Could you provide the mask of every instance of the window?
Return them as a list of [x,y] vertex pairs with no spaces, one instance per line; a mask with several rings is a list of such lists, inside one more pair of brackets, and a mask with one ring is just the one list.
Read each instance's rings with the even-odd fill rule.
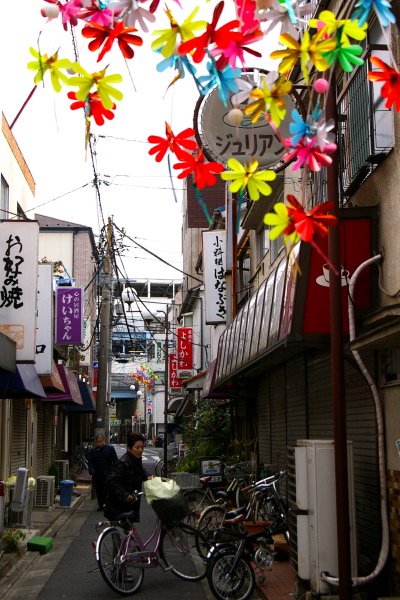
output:
[[9,219],[9,188],[8,184],[3,176],[1,176],[1,188],[0,211],[0,219]]
[[193,313],[185,313],[187,314],[183,314],[181,318],[181,326],[184,327],[193,327]]
[[341,184],[341,199],[343,204],[346,198],[355,193],[366,178],[387,155],[393,144],[392,125],[392,111],[384,107],[385,101],[380,94],[381,84],[368,81],[367,72],[374,69],[368,58],[372,55],[377,56],[386,62],[390,62],[385,41],[379,22],[375,20],[367,31],[367,39],[360,43],[364,48],[364,64],[350,74],[342,73],[338,83],[338,138]]
[[257,263],[260,263],[270,248],[270,242],[268,233],[269,229],[267,226],[263,225],[261,229],[257,233]]
[[391,348],[389,349],[385,349],[381,351],[381,376],[382,384],[385,385],[396,382],[397,384],[400,379],[400,348]]

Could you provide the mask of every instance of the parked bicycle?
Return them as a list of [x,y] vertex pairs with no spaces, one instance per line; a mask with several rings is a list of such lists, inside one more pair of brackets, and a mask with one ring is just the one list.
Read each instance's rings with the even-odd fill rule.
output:
[[[190,581],[196,581],[205,577],[206,571],[206,557],[209,547],[204,544],[201,534],[194,528],[187,524],[180,522],[165,524],[157,518],[154,529],[147,541],[142,540],[133,521],[134,513],[128,512],[119,515],[117,520],[112,522],[108,521],[99,523],[95,526],[97,533],[100,528],[104,528],[99,535],[96,545],[96,559],[105,582],[115,591],[123,595],[133,594],[139,590],[143,582],[145,569],[161,566],[164,571],[170,571],[180,578]],[[153,550],[148,549],[150,544],[154,545]],[[144,493],[136,493],[136,498]],[[160,558],[164,566],[160,565]]]
[[[280,511],[276,504],[273,520],[259,531],[252,533],[241,533],[237,530],[233,532],[236,540],[218,543],[212,547],[208,555],[206,572],[209,585],[214,596],[219,600],[248,600],[253,594],[255,583],[255,569],[262,571],[271,569],[274,559],[274,541],[273,536],[280,534],[287,535],[287,513]],[[213,534],[219,536],[223,535],[228,536],[232,534],[232,529],[228,529],[226,525],[237,524],[246,518],[243,514],[223,522],[222,526],[214,530]],[[263,574],[259,580],[263,580]]]
[[89,453],[91,446],[90,444],[85,444],[76,448],[74,453],[69,459],[69,472],[71,477],[75,477],[81,473],[84,469],[88,469],[88,463]]
[[212,505],[204,509],[198,520],[197,527],[206,541],[210,539],[210,530],[214,530],[221,526],[224,520],[231,517],[239,515],[244,515],[244,520],[254,522],[265,521],[269,521],[278,515],[283,514],[287,515],[288,511],[286,503],[278,489],[278,485],[286,476],[286,472],[281,471],[241,489],[245,503],[235,511],[229,512],[229,507],[225,501]]

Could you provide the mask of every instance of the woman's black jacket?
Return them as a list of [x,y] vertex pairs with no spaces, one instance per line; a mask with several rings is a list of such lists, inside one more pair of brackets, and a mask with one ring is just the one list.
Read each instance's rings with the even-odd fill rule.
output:
[[107,498],[106,502],[107,508],[107,513],[115,515],[120,513],[139,509],[139,503],[130,504],[124,500],[130,495],[133,495],[135,491],[141,491],[143,481],[147,480],[149,475],[142,465],[142,459],[135,458],[127,451],[112,467],[111,471],[106,483],[106,488]]

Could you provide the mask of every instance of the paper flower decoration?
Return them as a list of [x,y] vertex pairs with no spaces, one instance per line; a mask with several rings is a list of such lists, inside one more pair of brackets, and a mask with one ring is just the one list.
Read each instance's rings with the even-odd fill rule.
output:
[[167,152],[169,150],[179,158],[186,157],[187,152],[183,149],[189,150],[193,150],[198,146],[194,140],[188,139],[194,136],[195,132],[193,128],[187,128],[175,136],[170,126],[167,122],[165,123],[166,129],[166,138],[152,135],[148,137],[148,142],[156,145],[148,151],[150,155],[156,154],[156,161],[159,162],[163,159]]
[[283,161],[289,161],[296,157],[298,158],[294,163],[291,169],[296,170],[304,165],[308,166],[312,171],[320,171],[323,166],[329,166],[332,162],[332,158],[328,154],[333,153],[337,148],[336,143],[326,143],[322,151],[318,145],[315,137],[308,141],[306,137],[301,139],[298,144],[294,147],[291,138],[285,142],[293,148],[283,156]]
[[363,53],[363,48],[359,45],[348,45],[343,39],[341,35],[341,31],[339,28],[337,35],[337,46],[332,50],[323,54],[328,60],[330,66],[338,60],[342,68],[346,72],[351,72],[355,65],[360,66],[364,64],[364,60],[359,58],[359,55]]
[[359,26],[362,26],[368,19],[371,10],[374,9],[383,27],[387,27],[391,23],[395,23],[396,19],[392,12],[390,3],[386,0],[358,0],[355,6],[355,8],[351,16],[352,20],[359,20]]
[[309,77],[308,64],[310,59],[318,71],[325,71],[329,66],[328,60],[324,57],[322,53],[332,51],[336,46],[336,38],[329,38],[325,39],[326,29],[325,27],[321,29],[311,38],[308,29],[304,32],[302,41],[300,43],[288,34],[280,35],[280,42],[288,47],[286,50],[280,50],[272,52],[270,57],[274,59],[281,58],[283,59],[279,65],[278,69],[280,73],[287,73],[293,68],[299,58],[304,78],[307,84],[309,83]]
[[328,232],[328,227],[337,225],[337,216],[326,214],[333,209],[333,202],[327,202],[320,204],[308,211],[306,211],[293,195],[288,195],[289,206],[282,203],[278,203],[274,205],[275,213],[267,213],[264,217],[264,224],[275,226],[269,232],[270,239],[275,239],[280,235],[285,236],[285,244],[289,241],[295,243],[301,239],[306,242],[312,243],[316,235],[326,236]]
[[311,19],[309,22],[309,27],[317,29],[324,27],[326,27],[327,33],[329,35],[335,34],[340,28],[342,33],[341,40],[349,44],[348,36],[359,41],[365,39],[366,35],[366,29],[368,28],[368,24],[364,23],[361,27],[357,21],[353,21],[349,19],[343,20],[337,20],[334,14],[330,10],[325,10],[320,13],[316,19]]
[[226,162],[231,171],[222,171],[221,178],[226,181],[233,180],[229,187],[230,191],[234,193],[239,191],[243,194],[246,187],[251,200],[258,201],[260,194],[267,196],[271,194],[272,189],[265,181],[274,181],[276,178],[276,173],[270,170],[258,171],[258,161],[253,158],[249,165],[245,164],[241,164],[236,158],[231,158]]
[[88,38],[94,38],[89,44],[89,51],[96,51],[104,44],[103,48],[99,54],[97,62],[101,61],[105,54],[110,51],[116,40],[120,49],[125,58],[130,59],[134,57],[134,51],[131,47],[131,45],[141,46],[143,43],[142,37],[131,34],[137,31],[134,27],[124,28],[124,21],[117,21],[114,26],[106,27],[93,23],[87,26],[83,27],[82,32],[83,37]]
[[27,68],[33,71],[37,71],[34,80],[35,85],[42,81],[45,73],[49,70],[52,85],[55,92],[61,91],[62,83],[68,83],[68,77],[60,71],[63,69],[69,69],[72,65],[70,60],[66,59],[58,59],[58,54],[57,52],[49,57],[46,53],[42,55],[31,46],[30,52],[37,60],[28,63]]
[[204,155],[198,147],[195,157],[194,155],[185,152],[185,156],[179,155],[178,158],[182,161],[172,166],[175,169],[183,169],[181,173],[177,176],[180,180],[193,173],[194,182],[199,189],[202,189],[207,186],[213,186],[217,182],[214,173],[219,174],[224,168],[222,164],[215,162],[210,162],[206,163]]
[[263,112],[268,112],[273,123],[278,127],[286,114],[286,104],[283,98],[285,95],[289,94],[292,88],[292,82],[288,81],[283,74],[273,85],[270,91],[265,80],[263,82],[263,89],[255,89],[250,92],[250,98],[256,98],[255,102],[250,102],[244,109],[245,114],[251,115],[251,119],[253,123],[258,121]]
[[200,36],[196,37],[181,44],[178,49],[179,54],[185,54],[193,52],[193,62],[200,63],[203,59],[207,51],[208,46],[214,43],[217,48],[223,49],[228,47],[231,41],[237,41],[241,39],[242,35],[240,31],[235,32],[231,30],[240,27],[240,21],[236,20],[232,20],[217,30],[216,27],[224,6],[223,0],[217,4],[214,10],[213,17],[211,23],[207,25],[206,31]]
[[241,70],[239,69],[233,69],[228,65],[221,71],[218,70],[213,59],[206,65],[210,75],[201,76],[197,79],[202,89],[201,93],[204,95],[212,88],[216,85],[217,87],[219,97],[226,107],[227,101],[231,92],[237,92],[237,86],[236,81],[239,76],[240,78]]
[[162,55],[167,58],[172,55],[175,51],[179,34],[181,41],[191,40],[195,36],[194,32],[205,28],[207,25],[206,21],[199,21],[193,22],[193,19],[196,15],[199,9],[198,5],[180,26],[167,8],[165,11],[170,21],[170,28],[168,29],[154,31],[152,35],[158,35],[159,37],[151,43],[151,50],[157,51],[160,50]]
[[82,77],[72,77],[68,79],[68,84],[71,86],[76,86],[79,88],[75,95],[78,100],[85,100],[88,95],[94,86],[105,109],[112,109],[114,105],[113,97],[116,100],[122,100],[123,96],[122,92],[109,84],[122,82],[122,76],[118,74],[108,75],[106,76],[107,67],[99,72],[90,74],[77,62],[72,63],[72,68]]
[[386,63],[376,56],[370,56],[370,62],[382,71],[372,71],[368,72],[367,76],[370,81],[384,82],[381,90],[381,96],[387,99],[385,105],[389,109],[394,105],[396,112],[400,111],[400,73],[388,65]]

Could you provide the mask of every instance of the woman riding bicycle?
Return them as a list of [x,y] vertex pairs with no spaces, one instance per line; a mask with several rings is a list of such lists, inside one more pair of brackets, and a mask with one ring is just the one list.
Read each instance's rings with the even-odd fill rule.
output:
[[106,486],[106,507],[104,513],[106,517],[111,520],[115,519],[117,515],[125,512],[132,511],[136,512],[133,520],[139,521],[140,498],[134,501],[134,492],[141,491],[142,486],[142,482],[152,478],[143,467],[142,462],[142,457],[144,446],[144,438],[141,434],[132,432],[127,435],[127,451],[112,467]]

